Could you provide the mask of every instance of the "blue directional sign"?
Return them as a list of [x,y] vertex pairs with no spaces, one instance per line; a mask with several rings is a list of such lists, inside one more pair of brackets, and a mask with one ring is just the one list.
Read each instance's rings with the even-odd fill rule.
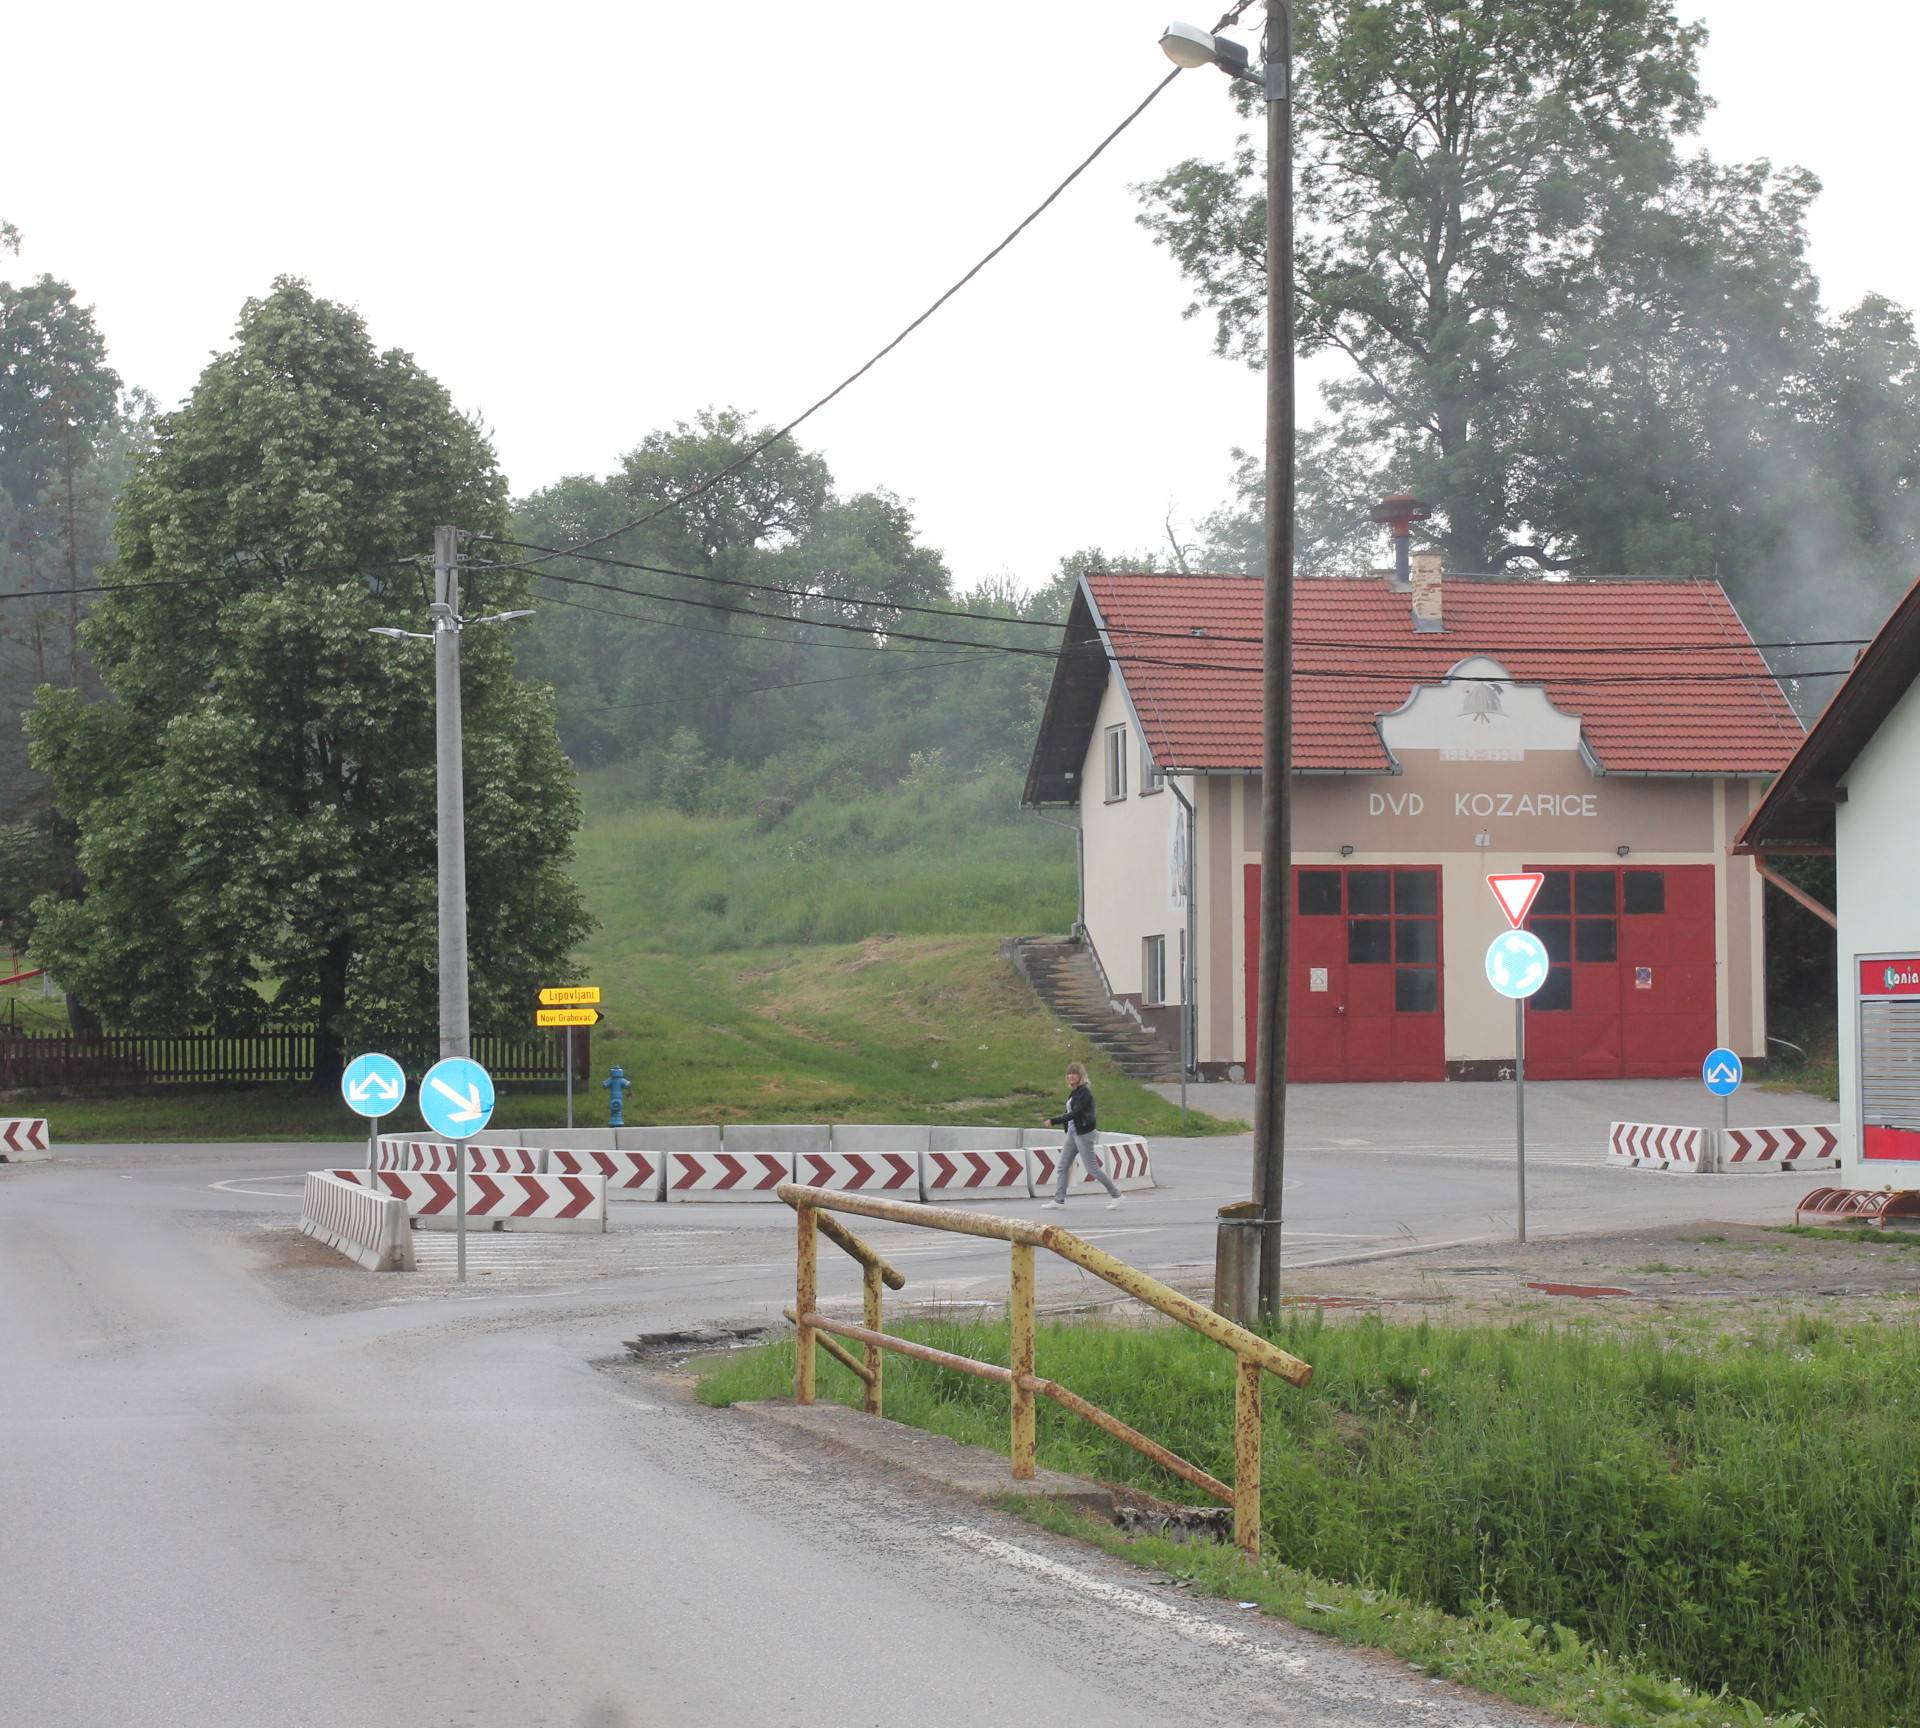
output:
[[1738,1055],[1729,1049],[1721,1047],[1710,1052],[1703,1062],[1702,1071],[1703,1082],[1712,1094],[1719,1097],[1728,1097],[1739,1088],[1743,1077],[1743,1065]]
[[440,1060],[423,1077],[417,1099],[422,1115],[432,1129],[450,1138],[464,1139],[485,1128],[495,1106],[495,1090],[490,1076],[482,1066],[467,1058],[452,1057]]
[[1550,962],[1544,943],[1530,931],[1514,929],[1505,932],[1494,939],[1486,953],[1485,966],[1488,980],[1498,993],[1511,999],[1523,999],[1535,993],[1547,979]]
[[363,1116],[377,1118],[390,1113],[404,1097],[406,1088],[405,1073],[397,1061],[381,1053],[366,1053],[355,1058],[346,1068],[342,1077],[342,1093],[349,1107]]

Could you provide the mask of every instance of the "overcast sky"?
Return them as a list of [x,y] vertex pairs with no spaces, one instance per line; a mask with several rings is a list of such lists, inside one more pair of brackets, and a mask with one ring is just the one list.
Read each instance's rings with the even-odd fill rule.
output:
[[[605,473],[644,433],[714,404],[787,419],[867,357],[1004,234],[1162,75],[1167,0],[1112,0],[1100,7],[976,0],[968,6],[547,4],[111,7],[72,0],[10,17],[0,210],[27,242],[0,270],[62,276],[94,305],[121,374],[174,405],[230,335],[240,303],[288,272],[361,309],[378,344],[406,347],[490,428],[516,495],[576,472]],[[1002,574],[1031,586],[1074,549],[1164,546],[1168,511],[1184,534],[1227,493],[1231,447],[1260,438],[1260,379],[1211,353],[1211,320],[1182,321],[1185,285],[1136,222],[1132,187],[1189,154],[1223,154],[1241,127],[1214,73],[1184,74],[1049,213],[902,348],[800,432],[848,491],[883,485],[906,499],[963,584]],[[1717,104],[1704,138],[1718,157],[1803,163],[1822,177],[1812,253],[1830,305],[1875,289],[1911,306],[1920,296],[1905,142],[1920,16],[1886,4],[1714,0],[1687,9],[1712,31],[1703,77]]]

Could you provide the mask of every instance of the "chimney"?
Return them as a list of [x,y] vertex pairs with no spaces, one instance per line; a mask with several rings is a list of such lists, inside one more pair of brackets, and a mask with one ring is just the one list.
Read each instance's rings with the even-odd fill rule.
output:
[[1443,631],[1443,591],[1444,554],[1441,550],[1428,548],[1411,554],[1411,604],[1413,627],[1417,633],[1438,633]]

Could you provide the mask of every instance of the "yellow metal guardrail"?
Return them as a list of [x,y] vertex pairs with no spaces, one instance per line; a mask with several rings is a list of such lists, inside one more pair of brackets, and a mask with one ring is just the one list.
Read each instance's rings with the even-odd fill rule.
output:
[[[866,1413],[882,1415],[882,1353],[887,1350],[1009,1386],[1011,1397],[1011,1465],[1014,1479],[1030,1480],[1036,1473],[1035,1396],[1045,1397],[1099,1427],[1233,1510],[1235,1544],[1252,1559],[1259,1553],[1263,1373],[1303,1386],[1312,1378],[1312,1366],[1062,1228],[954,1209],[916,1204],[786,1183],[775,1191],[797,1214],[796,1300],[785,1313],[797,1328],[795,1402],[810,1405],[816,1396],[816,1343],[862,1380]],[[1231,1487],[1068,1389],[1035,1373],[1034,1249],[1042,1247],[1233,1351],[1237,1359],[1235,1410],[1235,1476]],[[831,1215],[836,1212],[1006,1241],[1011,1245],[1010,1295],[1011,1367],[986,1363],[885,1333],[882,1327],[882,1286],[901,1290],[905,1277]],[[817,1240],[822,1233],[862,1266],[864,1309],[860,1326],[818,1312]],[[858,1358],[837,1340],[842,1337],[864,1347]]]

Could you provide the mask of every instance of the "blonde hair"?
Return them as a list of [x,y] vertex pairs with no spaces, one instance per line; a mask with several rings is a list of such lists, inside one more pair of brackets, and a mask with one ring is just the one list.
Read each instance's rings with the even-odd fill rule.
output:
[[1066,1069],[1066,1074],[1078,1076],[1083,1082],[1087,1077],[1087,1069],[1077,1060],[1069,1063]]

